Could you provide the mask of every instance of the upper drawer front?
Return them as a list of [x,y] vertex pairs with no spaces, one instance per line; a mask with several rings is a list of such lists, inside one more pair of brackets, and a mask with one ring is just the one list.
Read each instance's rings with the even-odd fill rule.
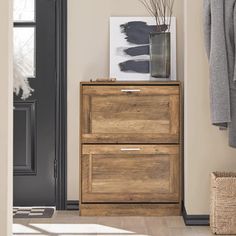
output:
[[179,143],[179,86],[83,86],[82,119],[82,139],[83,143]]

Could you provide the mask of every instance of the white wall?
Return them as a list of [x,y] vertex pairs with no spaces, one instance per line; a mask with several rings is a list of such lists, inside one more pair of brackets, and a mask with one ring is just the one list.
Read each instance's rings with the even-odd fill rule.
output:
[[[149,16],[140,1],[134,0],[69,0],[68,3],[68,200],[74,200],[78,199],[79,193],[79,161],[78,163],[79,154],[79,82],[97,78],[98,77],[107,77],[109,72],[109,16]],[[183,22],[183,0],[177,0],[175,5],[174,14],[177,18],[177,39],[178,43],[177,47],[178,59],[178,79],[183,80]]]
[[0,1],[0,14],[1,18],[0,23],[0,30],[1,34],[0,39],[0,109],[1,113],[0,118],[0,236],[8,236],[12,235],[11,231],[12,223],[12,167],[12,128],[13,124],[12,115],[12,99],[13,95],[12,88],[12,67],[11,52],[12,32],[11,15],[12,12],[11,7],[11,1]]
[[194,0],[185,0],[185,204],[188,214],[209,214],[210,173],[217,170],[222,171],[236,171],[236,150],[229,147],[227,133],[226,131],[219,131],[219,129],[211,125],[210,117],[209,96],[209,91],[208,87],[209,81],[208,64],[204,48],[202,20],[202,0],[198,1]]

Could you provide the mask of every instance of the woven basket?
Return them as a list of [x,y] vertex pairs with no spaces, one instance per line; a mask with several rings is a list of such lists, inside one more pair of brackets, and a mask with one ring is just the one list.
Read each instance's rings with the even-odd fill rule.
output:
[[210,221],[211,229],[214,234],[236,234],[236,173],[230,173],[216,172],[211,174],[211,212]]

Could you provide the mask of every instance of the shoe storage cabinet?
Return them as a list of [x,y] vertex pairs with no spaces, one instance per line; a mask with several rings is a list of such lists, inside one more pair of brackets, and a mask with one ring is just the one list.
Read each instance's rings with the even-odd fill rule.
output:
[[81,82],[81,91],[80,158],[80,215],[85,216],[153,216],[180,215],[181,209],[181,135],[180,82],[115,82],[111,83],[91,82]]

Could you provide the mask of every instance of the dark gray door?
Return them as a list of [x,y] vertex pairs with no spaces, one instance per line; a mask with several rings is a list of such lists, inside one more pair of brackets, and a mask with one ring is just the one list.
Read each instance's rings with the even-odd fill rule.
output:
[[56,87],[56,74],[55,70],[56,60],[56,48],[55,39],[56,35],[55,22],[56,18],[55,11],[55,0],[14,0],[14,104],[14,206],[55,206],[55,180],[54,176],[55,150],[55,131]]

